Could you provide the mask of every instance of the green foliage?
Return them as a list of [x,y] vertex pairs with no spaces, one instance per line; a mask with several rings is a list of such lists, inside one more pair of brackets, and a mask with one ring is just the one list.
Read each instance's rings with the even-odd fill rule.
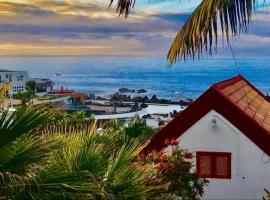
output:
[[27,81],[25,85],[26,87],[27,92],[31,95],[33,95],[35,92],[36,86],[36,82],[34,80],[30,80],[28,81]]
[[44,110],[43,108],[39,107],[30,107],[24,106],[20,108],[18,108],[16,112],[10,113],[7,110],[1,113],[0,120],[0,148],[10,143],[11,142],[13,142],[18,138],[28,133],[31,133],[35,131],[39,126],[47,121],[51,115],[51,113]]
[[22,104],[25,104],[30,101],[30,93],[27,92],[23,93],[19,92],[13,95],[13,97],[14,99],[18,99],[22,101]]
[[[144,142],[149,136],[148,131],[144,132],[145,123],[137,117],[133,119],[126,128],[121,121],[113,120],[106,123],[97,130],[95,123],[92,123],[91,131],[74,134],[51,133],[42,134],[41,130],[56,115],[47,108],[41,107],[27,107],[25,106],[17,109],[14,113],[2,112],[0,120],[0,199],[82,199],[95,199],[99,200],[112,199],[135,200],[139,199],[144,200],[157,199],[162,196],[166,196],[166,192],[176,193],[175,189],[179,190],[176,186],[168,190],[168,184],[158,184],[154,181],[150,182],[148,181],[152,174],[156,174],[156,168],[151,167],[152,163],[140,163],[136,162],[137,158],[144,146]],[[83,111],[72,115],[77,120],[77,118],[85,120],[87,117]],[[185,171],[185,176],[190,177],[189,171]],[[188,181],[192,180],[187,178]]]
[[[256,9],[261,6],[257,6],[258,0],[202,0],[201,2],[181,28],[175,38],[167,55],[168,63],[171,64],[181,59],[185,60],[189,58],[194,59],[197,54],[199,59],[204,51],[212,55],[213,50],[217,49],[219,39],[220,35],[224,38],[230,47],[230,39],[248,31],[249,25],[252,15]],[[121,15],[128,16],[132,7],[135,5],[136,0],[111,0],[110,6],[116,1],[116,9],[120,16]],[[267,2],[262,5],[267,8]],[[223,34],[218,34],[219,30]]]
[[78,111],[70,114],[64,111],[59,110],[55,110],[54,114],[50,121],[52,122],[50,123],[63,124],[73,125],[84,124],[91,124],[95,122],[95,118],[94,115],[88,116],[86,112],[87,111]]
[[130,137],[131,138],[139,138],[137,137],[148,139],[155,133],[155,129],[152,128],[146,125],[146,122],[138,116],[135,116],[128,125],[128,127],[124,129],[126,135]]
[[194,200],[200,199],[202,197],[204,190],[204,186],[207,185],[208,181],[199,177],[196,172],[192,172],[192,164],[190,159],[192,158],[192,154],[188,151],[179,149],[178,145],[174,145],[172,152],[164,154],[163,152],[157,153],[153,153],[145,157],[141,157],[138,162],[143,164],[141,165],[146,167],[151,168],[157,167],[153,171],[146,180],[147,183],[151,185],[167,185],[166,189],[160,191],[159,196],[163,199],[171,200],[175,199]]

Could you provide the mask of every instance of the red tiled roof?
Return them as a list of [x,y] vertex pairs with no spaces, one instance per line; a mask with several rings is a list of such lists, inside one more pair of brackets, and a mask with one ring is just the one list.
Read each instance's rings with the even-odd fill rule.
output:
[[185,131],[211,110],[214,110],[222,115],[233,124],[252,141],[266,153],[270,156],[270,103],[267,97],[252,85],[243,77],[239,75],[230,79],[221,82],[213,85],[202,95],[187,108],[182,112],[178,114],[176,118],[163,128],[155,135],[151,138],[150,142],[143,151],[145,153],[155,150],[159,151],[166,147],[165,140],[168,139],[177,138],[182,135]]
[[270,132],[270,103],[266,96],[263,94],[242,77],[238,76],[234,78],[214,85],[215,88],[232,102],[236,105],[251,118],[257,122],[257,123],[263,127],[269,132]]

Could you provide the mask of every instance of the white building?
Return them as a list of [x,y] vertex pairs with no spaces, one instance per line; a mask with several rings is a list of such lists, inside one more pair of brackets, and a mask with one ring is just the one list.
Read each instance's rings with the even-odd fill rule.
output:
[[164,149],[168,151],[170,150],[164,142],[167,139],[177,139],[181,142],[179,144],[182,149],[189,149],[193,154],[194,169],[201,176],[206,178],[210,181],[208,187],[206,185],[204,199],[262,199],[265,194],[264,189],[270,189],[270,103],[268,98],[241,76],[238,76],[216,84],[211,87],[201,96],[154,136],[144,150],[145,154],[154,150],[160,151]]
[[10,94],[11,96],[19,92],[24,92],[26,91],[25,87],[25,83],[30,80],[28,73],[25,71],[18,71],[4,70],[0,70],[0,83],[5,83],[10,84],[9,96]]

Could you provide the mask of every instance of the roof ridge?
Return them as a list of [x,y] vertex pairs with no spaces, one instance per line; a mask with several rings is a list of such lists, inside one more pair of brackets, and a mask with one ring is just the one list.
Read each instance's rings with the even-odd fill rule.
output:
[[222,81],[214,84],[210,87],[216,90],[224,96],[226,97],[227,95],[222,92],[221,90],[230,85],[232,85],[237,82],[241,80],[243,81],[254,90],[261,96],[266,100],[269,101],[269,100],[265,94],[263,93],[256,87],[252,84],[243,76],[239,74],[240,75],[235,76],[223,81]]
[[229,85],[231,85],[240,80],[243,80],[248,82],[243,76],[239,74],[240,75],[235,76],[225,80],[219,82],[212,85],[211,87],[213,87],[218,90],[222,89]]

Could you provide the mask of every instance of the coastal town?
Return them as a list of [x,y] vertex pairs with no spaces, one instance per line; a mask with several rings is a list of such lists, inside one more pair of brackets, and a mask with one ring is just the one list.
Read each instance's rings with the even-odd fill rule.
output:
[[270,200],[270,28],[270,0],[206,0],[190,1],[160,0],[156,1],[112,0],[0,0],[0,196],[0,200],[220,200]]
[[54,86],[56,85],[52,80],[44,78],[31,78],[27,71],[20,71],[0,70],[1,84],[8,84],[9,86],[8,94],[9,104],[11,105],[11,109],[25,103],[23,98],[27,91],[27,83],[34,82],[34,86],[31,98],[28,103],[35,105],[48,104],[52,105],[56,108],[70,113],[78,111],[84,111],[89,116],[94,115],[97,120],[105,120],[116,119],[128,121],[137,115],[145,120],[150,127],[157,128],[164,126],[166,124],[177,115],[177,113],[185,109],[192,101],[192,99],[182,99],[175,101],[164,99],[159,99],[155,96],[150,97],[142,95],[148,91],[145,89],[140,89],[136,90],[127,88],[119,88],[119,91],[106,97],[97,96],[94,94],[87,94],[71,90],[63,86]]

